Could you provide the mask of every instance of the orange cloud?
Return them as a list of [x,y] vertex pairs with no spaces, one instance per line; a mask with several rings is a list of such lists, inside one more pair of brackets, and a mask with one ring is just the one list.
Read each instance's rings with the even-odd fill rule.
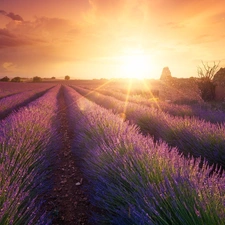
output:
[[0,29],[0,48],[15,47],[27,45],[30,45],[31,43],[31,41],[16,35],[12,33],[7,29],[3,28],[5,29]]
[[108,1],[102,0],[89,0],[89,3],[95,12],[99,15],[105,15],[107,17],[111,17],[113,15],[115,16],[116,14],[121,13],[122,10],[124,10],[124,6],[126,1],[124,0],[112,0]]
[[[214,57],[218,58],[222,58],[223,54],[221,46],[225,40],[224,25],[224,0],[219,0],[214,4],[209,0],[183,0],[159,0],[155,1],[143,0],[65,0],[63,4],[58,1],[52,0],[46,1],[40,0],[28,5],[26,0],[21,0],[21,6],[16,0],[12,0],[5,4],[7,7],[0,11],[1,16],[5,22],[0,21],[0,63],[11,62],[18,66],[22,71],[31,70],[39,66],[44,70],[48,70],[53,73],[55,67],[68,68],[76,68],[77,64],[82,61],[82,67],[80,63],[80,71],[84,64],[91,65],[97,60],[99,65],[115,65],[118,57],[140,51],[144,54],[149,55],[158,67],[161,74],[162,67],[166,65],[176,67],[178,62],[181,69],[187,63],[189,68],[195,59],[207,60]],[[197,65],[192,64],[194,71]],[[16,13],[7,13],[15,10]]]

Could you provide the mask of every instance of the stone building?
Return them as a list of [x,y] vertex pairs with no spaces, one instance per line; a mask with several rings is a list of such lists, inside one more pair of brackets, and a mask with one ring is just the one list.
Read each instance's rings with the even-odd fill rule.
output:
[[160,80],[166,81],[171,79],[172,77],[171,73],[169,69],[169,67],[164,67],[162,71],[162,73],[160,77]]
[[225,101],[225,68],[220,68],[220,69],[214,76],[213,81],[216,86],[215,89],[215,100],[220,101]]

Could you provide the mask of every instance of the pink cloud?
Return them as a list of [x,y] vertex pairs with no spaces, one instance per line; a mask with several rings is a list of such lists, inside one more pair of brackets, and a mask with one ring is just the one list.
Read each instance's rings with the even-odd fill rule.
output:
[[20,15],[16,14],[12,13],[14,12],[7,13],[6,11],[2,10],[0,10],[0,14],[4,15],[12,19],[12,20],[19,21],[23,21],[23,19]]

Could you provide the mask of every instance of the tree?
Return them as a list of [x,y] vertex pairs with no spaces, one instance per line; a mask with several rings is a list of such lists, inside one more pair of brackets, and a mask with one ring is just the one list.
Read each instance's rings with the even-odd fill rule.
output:
[[57,79],[55,77],[51,77],[51,79]]
[[42,78],[37,76],[36,76],[34,77],[33,78],[33,82],[41,82],[42,80]]
[[0,80],[0,81],[7,82],[11,80],[6,76],[1,79]]
[[13,82],[21,82],[21,78],[19,77],[15,77],[10,81]]
[[70,76],[66,75],[65,78],[65,80],[70,80]]
[[217,63],[213,62],[213,66],[210,66],[207,61],[205,64],[202,60],[202,66],[198,66],[197,73],[198,71],[198,76],[200,79],[198,85],[198,86],[200,90],[201,96],[204,101],[210,101],[215,99],[215,86],[213,82],[213,79],[216,72],[218,68],[220,62]]

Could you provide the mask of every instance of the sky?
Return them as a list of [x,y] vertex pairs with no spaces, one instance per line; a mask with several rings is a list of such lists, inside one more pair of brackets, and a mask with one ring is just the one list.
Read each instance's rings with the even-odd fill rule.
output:
[[201,61],[209,64],[220,61],[219,67],[225,67],[225,0],[101,0],[0,0],[0,78],[5,76],[12,77],[18,76],[23,77],[35,77],[33,76],[63,78],[68,75],[73,79],[125,78],[129,77],[136,78],[159,79],[164,67],[169,67],[172,76],[180,78],[197,77],[197,67],[201,65]]

